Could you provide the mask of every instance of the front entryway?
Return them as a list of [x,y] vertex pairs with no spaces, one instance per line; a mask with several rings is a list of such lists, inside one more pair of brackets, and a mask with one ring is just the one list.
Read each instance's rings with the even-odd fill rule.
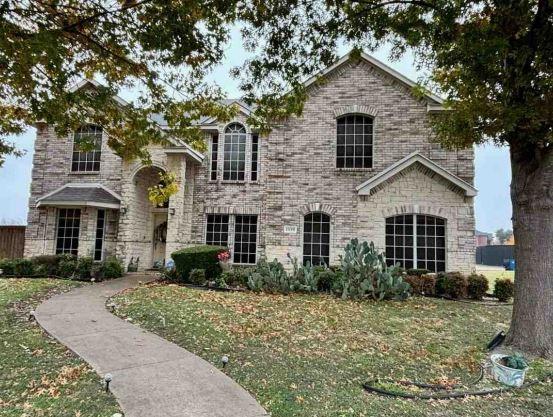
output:
[[152,258],[152,267],[158,269],[163,267],[165,263],[166,242],[167,234],[167,209],[155,209],[152,214],[153,220],[153,230],[152,249],[153,253]]

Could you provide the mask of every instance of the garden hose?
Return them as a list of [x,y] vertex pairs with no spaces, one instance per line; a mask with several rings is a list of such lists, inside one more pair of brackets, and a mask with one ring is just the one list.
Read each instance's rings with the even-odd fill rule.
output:
[[427,393],[411,393],[403,391],[394,391],[376,387],[378,380],[369,381],[363,384],[363,388],[368,392],[384,396],[405,398],[406,399],[426,399],[424,400],[438,399],[436,400],[463,398],[470,396],[484,396],[492,394],[498,394],[518,389],[524,389],[543,381],[537,380],[528,382],[519,387],[507,387],[495,388],[471,391],[449,391],[447,390],[456,389],[470,385],[475,385],[483,379],[484,375],[484,366],[480,365],[480,371],[478,377],[473,381],[467,384],[457,384],[453,385],[433,384],[422,383],[414,381],[398,381],[397,384],[415,386],[420,388],[424,388],[432,390],[444,390],[447,392]]

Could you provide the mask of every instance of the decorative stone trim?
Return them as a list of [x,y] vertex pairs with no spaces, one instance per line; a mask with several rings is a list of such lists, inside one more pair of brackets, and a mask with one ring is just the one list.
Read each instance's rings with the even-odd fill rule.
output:
[[145,168],[156,168],[166,172],[168,171],[167,167],[163,164],[158,162],[153,162],[150,164],[145,164],[141,163],[135,167],[133,169],[129,178],[134,180],[134,178],[138,172]]
[[259,207],[246,205],[246,206],[233,207],[229,206],[208,206],[204,207],[204,213],[209,214],[242,214],[247,215],[256,214],[258,215],[262,213]]
[[332,216],[336,214],[337,210],[329,204],[315,202],[304,205],[299,208],[300,213],[304,216],[312,212],[322,212],[328,214]]
[[449,210],[443,207],[421,205],[415,204],[406,204],[402,205],[389,207],[381,211],[383,217],[386,218],[393,216],[407,214],[417,214],[430,215],[443,218],[447,220],[451,218],[452,214]]
[[335,117],[339,117],[344,115],[353,113],[358,114],[364,114],[375,117],[378,113],[378,111],[375,107],[367,105],[354,104],[352,105],[342,106],[334,108],[333,110]]

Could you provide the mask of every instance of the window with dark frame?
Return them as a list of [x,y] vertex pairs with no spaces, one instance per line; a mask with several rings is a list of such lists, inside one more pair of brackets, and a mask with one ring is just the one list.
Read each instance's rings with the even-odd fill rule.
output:
[[257,242],[257,223],[258,219],[257,215],[235,215],[234,234],[233,262],[237,264],[256,264]]
[[96,172],[100,171],[101,151],[103,130],[100,126],[94,125],[82,125],[74,134],[74,139],[72,161],[71,168],[72,172]]
[[373,167],[373,117],[362,115],[348,115],[337,118],[337,141],[336,168],[353,168],[364,169]]
[[60,208],[58,214],[57,232],[56,241],[56,254],[71,254],[77,256],[78,252],[81,210],[79,209]]
[[244,126],[237,123],[232,123],[225,129],[224,148],[223,181],[245,181],[246,150],[246,130]]
[[329,265],[330,255],[329,257],[330,247],[330,216],[324,213],[317,212],[307,214],[304,218],[303,243],[303,262],[304,266],[308,261],[313,265]]
[[228,247],[229,227],[229,215],[221,214],[207,214],[206,240],[206,244],[209,245],[223,246]]
[[106,210],[102,209],[97,209],[97,215],[96,234],[95,238],[94,261],[100,261],[104,259],[103,253],[104,241],[105,237],[106,217]]
[[259,138],[258,134],[252,134],[252,143],[251,148],[252,146],[251,159],[251,181],[257,181],[258,177],[258,171],[259,165],[258,161],[259,155]]
[[433,216],[415,214],[417,215],[400,215],[387,218],[385,227],[386,255],[388,265],[400,264],[404,268],[427,269],[432,272],[444,272],[446,267],[446,223],[445,219]]
[[211,170],[210,179],[213,181],[217,180],[218,157],[218,153],[219,139],[218,134],[213,134],[212,136],[211,155]]

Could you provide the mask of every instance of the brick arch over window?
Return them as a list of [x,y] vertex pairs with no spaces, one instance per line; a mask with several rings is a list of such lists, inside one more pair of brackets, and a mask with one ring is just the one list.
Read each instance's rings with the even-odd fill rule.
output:
[[373,167],[373,149],[374,127],[374,117],[367,114],[357,113],[351,113],[340,116],[336,119],[336,167],[340,169],[369,169]]
[[442,272],[446,270],[447,248],[447,221],[444,217],[415,213],[407,213],[393,215],[385,219],[385,252],[388,265],[398,264],[404,268],[426,269],[432,272]]
[[375,107],[368,105],[363,105],[353,104],[355,105],[350,105],[337,107],[333,109],[335,118],[337,118],[345,115],[352,114],[363,114],[371,116],[374,118],[378,115],[378,111]]
[[314,202],[300,206],[299,211],[303,217],[311,212],[322,212],[331,216],[332,218],[336,213],[336,209],[332,206],[326,203]]

